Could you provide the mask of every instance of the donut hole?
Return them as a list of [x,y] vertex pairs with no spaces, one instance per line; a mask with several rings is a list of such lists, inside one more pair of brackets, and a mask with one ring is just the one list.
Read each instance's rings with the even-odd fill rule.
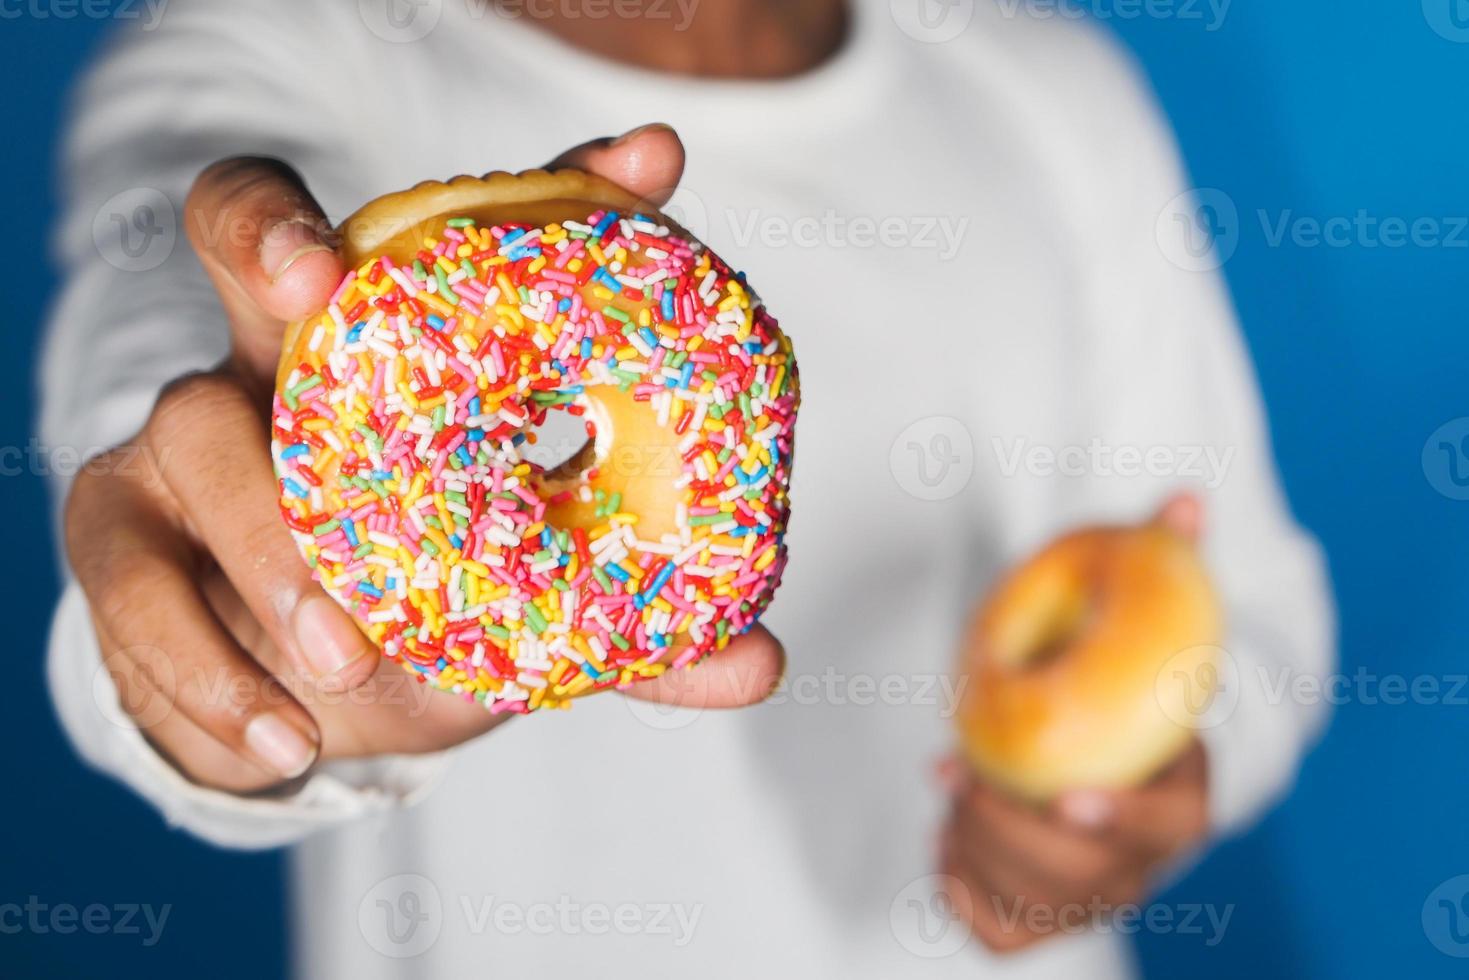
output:
[[1024,670],[1039,670],[1058,659],[1083,631],[1087,608],[1084,601],[1078,601],[1058,611],[1059,615],[1047,624],[1020,658],[1020,667]]
[[559,482],[579,480],[582,474],[595,463],[596,426],[589,416],[579,409],[573,412],[571,405],[557,405],[549,408],[540,423],[526,430],[526,438],[521,447],[521,456],[548,479]]
[[1055,663],[1087,630],[1095,608],[1094,598],[1083,588],[1058,590],[1047,596],[1043,606],[1034,617],[1027,620],[1025,628],[1016,636],[1005,660],[1011,668],[1020,671],[1040,671]]

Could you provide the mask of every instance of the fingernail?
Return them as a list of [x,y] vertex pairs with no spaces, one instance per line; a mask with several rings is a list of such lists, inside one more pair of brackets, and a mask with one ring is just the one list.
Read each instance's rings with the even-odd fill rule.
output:
[[260,266],[270,277],[273,285],[302,257],[318,252],[331,251],[322,241],[312,223],[300,218],[287,218],[268,228],[262,237],[259,249]]
[[1080,827],[1091,829],[1098,829],[1110,823],[1114,812],[1114,803],[1105,793],[1088,790],[1067,792],[1057,800],[1057,809],[1064,820]]
[[315,759],[317,751],[313,743],[299,730],[276,714],[264,714],[256,717],[247,725],[244,734],[245,741],[250,750],[275,771],[285,778],[294,778],[307,770]]
[[660,122],[656,122],[643,125],[630,130],[612,140],[609,147],[618,147],[645,134],[657,131],[672,131],[673,127],[668,124]]
[[370,652],[366,638],[332,600],[323,595],[309,598],[298,605],[293,617],[293,631],[301,653],[314,674],[321,678],[335,674]]

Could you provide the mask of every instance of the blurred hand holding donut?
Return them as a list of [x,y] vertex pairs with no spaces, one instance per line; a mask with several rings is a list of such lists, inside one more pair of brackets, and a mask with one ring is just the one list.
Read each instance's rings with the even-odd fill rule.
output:
[[[1008,574],[973,617],[960,667],[970,677],[957,717],[965,764],[951,760],[940,768],[954,799],[943,839],[943,868],[964,886],[952,889],[951,901],[981,939],[997,951],[1023,948],[1066,926],[1051,916],[1034,928],[1022,910],[1126,905],[1144,900],[1158,871],[1201,841],[1207,829],[1207,761],[1189,724],[1195,712],[1161,700],[1192,697],[1191,706],[1207,703],[1213,692],[1206,669],[1222,631],[1217,599],[1194,550],[1201,528],[1199,499],[1186,494],[1169,500],[1150,521],[1138,527],[1089,528],[1069,533]],[[1159,680],[1175,667],[1186,675],[1187,690]]]

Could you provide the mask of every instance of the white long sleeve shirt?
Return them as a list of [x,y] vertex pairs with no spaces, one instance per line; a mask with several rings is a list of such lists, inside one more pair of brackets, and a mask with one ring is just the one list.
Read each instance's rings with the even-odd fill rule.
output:
[[1140,519],[1172,489],[1196,487],[1207,503],[1206,556],[1228,606],[1228,685],[1205,729],[1213,820],[1221,834],[1243,826],[1288,785],[1321,711],[1274,696],[1280,678],[1332,669],[1331,615],[1320,552],[1291,520],[1276,481],[1256,387],[1216,264],[1188,235],[1186,183],[1171,137],[1132,65],[1091,26],[982,0],[964,27],[895,16],[886,1],[860,5],[850,41],[827,65],[792,81],[740,82],[677,78],[599,61],[475,0],[427,0],[387,20],[374,2],[175,0],[157,26],[120,42],[86,80],[65,155],[67,198],[57,249],[67,283],[49,328],[42,372],[44,441],[89,451],[131,436],[165,380],[223,355],[227,325],[174,217],[195,174],[211,160],[234,153],[277,154],[300,168],[331,217],[422,179],[539,165],[570,144],[656,119],[675,124],[689,149],[688,175],[671,209],[714,249],[742,268],[793,338],[803,377],[786,581],[766,619],[790,653],[788,681],[768,704],[731,713],[672,711],[606,695],[510,724],[444,755],[323,765],[290,795],[245,799],[190,784],[118,712],[77,586],[65,590],[49,643],[53,698],[80,754],[154,803],[170,823],[228,847],[294,845],[295,955],[302,976],[355,978],[509,976],[1114,977],[1131,970],[1119,935],[1086,932],[1001,961],[961,935],[929,888],[945,798],[931,776],[933,761],[952,747],[953,670],[964,617],[999,570],[1078,522]]

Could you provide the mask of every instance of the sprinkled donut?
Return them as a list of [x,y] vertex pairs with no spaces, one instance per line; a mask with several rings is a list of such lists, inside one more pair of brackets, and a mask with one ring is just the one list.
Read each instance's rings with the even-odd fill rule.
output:
[[[773,597],[786,562],[785,536],[798,381],[790,343],[739,274],[679,227],[609,182],[577,171],[531,172],[426,183],[368,204],[342,225],[347,273],[323,312],[288,327],[272,411],[272,447],[284,518],[317,579],[383,651],[426,684],[482,702],[491,712],[529,712],[694,663],[752,626]],[[559,465],[544,468],[526,457],[537,430],[556,411],[585,423],[587,443]]]

